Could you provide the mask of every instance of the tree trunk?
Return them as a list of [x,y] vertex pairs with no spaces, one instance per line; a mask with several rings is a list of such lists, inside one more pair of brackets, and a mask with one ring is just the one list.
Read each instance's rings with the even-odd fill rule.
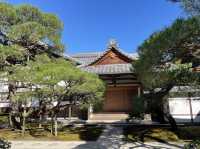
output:
[[54,119],[54,134],[56,137],[58,133],[57,129],[58,127],[57,120],[57,116],[55,114]]
[[191,118],[191,123],[194,123],[193,114],[192,103],[191,98],[187,99],[189,100],[190,114]]
[[39,128],[42,128],[42,115],[40,113],[39,120]]
[[53,114],[51,114],[51,135],[53,135],[53,129],[54,127],[53,120],[54,122],[53,118]]
[[72,113],[72,108],[70,104],[69,107],[69,114],[68,112],[69,116],[69,120],[71,121]]
[[44,107],[43,106],[43,101],[41,100],[39,100],[39,128],[42,128],[42,122],[44,114],[43,116],[44,113],[43,110]]
[[12,115],[10,111],[9,116],[9,125],[11,129],[14,129],[13,121],[12,120]]
[[158,114],[161,114],[160,118],[161,122],[162,120],[165,121],[164,117],[165,118],[166,118],[171,126],[171,128],[174,132],[175,131],[179,128],[178,127],[175,120],[169,112],[170,111],[166,112],[164,109],[164,104],[166,104],[166,102],[164,100],[165,97],[173,87],[174,86],[173,84],[169,84],[168,86],[159,92],[151,94],[151,96],[150,96],[152,100],[154,99],[155,101],[152,106],[153,106],[153,107],[157,105],[157,109],[161,112]]
[[17,121],[15,116],[11,115],[11,120],[13,124],[13,128],[16,129],[22,130],[22,128],[20,122]]
[[25,135],[26,123],[26,109],[24,106],[23,115],[22,130],[22,135],[24,136]]
[[169,113],[164,113],[164,115],[168,120],[169,124],[171,125],[171,129],[174,131],[175,131],[179,128],[178,127],[175,120],[171,114]]
[[167,119],[169,124],[170,124],[172,130],[174,131],[178,129],[177,125],[175,120],[172,116],[168,111],[166,112],[163,107],[165,103],[166,102],[162,102],[162,104],[158,105],[155,112],[156,112],[156,113],[158,117],[159,122],[162,123],[166,123],[166,119]]

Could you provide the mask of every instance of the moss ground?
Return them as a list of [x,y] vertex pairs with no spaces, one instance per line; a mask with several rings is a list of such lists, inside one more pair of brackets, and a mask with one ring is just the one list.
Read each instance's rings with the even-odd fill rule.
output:
[[90,126],[76,127],[68,126],[70,127],[65,127],[61,128],[58,132],[58,136],[56,137],[52,135],[51,134],[49,130],[45,130],[34,128],[27,130],[25,136],[22,136],[21,131],[13,131],[9,129],[0,129],[0,138],[4,138],[7,140],[33,140],[54,141],[79,141],[83,140],[88,141],[94,141],[98,139],[103,130],[103,127],[101,126]]
[[193,126],[183,127],[179,127],[177,131],[173,131],[169,128],[162,128],[148,127],[144,127],[131,126],[124,128],[124,134],[129,141],[140,141],[147,142],[151,141],[166,142],[171,142],[175,141],[177,142],[194,140],[195,139],[200,139],[200,126]]

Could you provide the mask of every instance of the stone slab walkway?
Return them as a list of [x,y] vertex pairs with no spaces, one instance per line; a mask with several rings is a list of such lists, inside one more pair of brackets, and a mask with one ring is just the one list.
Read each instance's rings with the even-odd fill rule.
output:
[[92,142],[78,141],[79,142],[74,141],[70,142],[58,141],[12,141],[12,148],[10,149],[159,149],[182,149],[184,144],[176,143],[162,143],[156,142],[144,143],[134,142],[136,143],[131,142],[131,143],[124,140],[123,132],[123,128],[119,126],[113,126],[107,125],[106,128],[102,134],[96,142]]

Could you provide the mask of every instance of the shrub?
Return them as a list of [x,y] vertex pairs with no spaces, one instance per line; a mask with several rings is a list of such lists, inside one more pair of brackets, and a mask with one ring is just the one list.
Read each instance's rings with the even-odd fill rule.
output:
[[190,143],[185,145],[184,148],[185,149],[200,149],[200,140],[195,140]]
[[132,105],[133,108],[131,112],[129,113],[129,117],[132,118],[144,118],[145,109],[144,102],[144,98],[142,97],[134,97],[133,100],[133,107]]
[[87,120],[88,118],[88,108],[84,108],[86,107],[82,108],[81,108],[79,112],[78,117],[83,120]]
[[4,139],[0,138],[0,149],[10,149],[11,147],[11,143]]

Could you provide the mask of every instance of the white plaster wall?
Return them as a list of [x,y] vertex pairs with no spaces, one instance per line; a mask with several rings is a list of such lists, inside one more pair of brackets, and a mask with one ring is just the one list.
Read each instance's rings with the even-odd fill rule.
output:
[[[169,98],[169,110],[173,117],[175,118],[176,122],[191,122],[190,106],[188,98],[184,98],[183,97],[179,98]],[[191,101],[193,116],[194,122],[200,122],[200,97],[193,97],[192,99],[191,97]]]
[[0,82],[0,91],[1,93],[8,92],[8,85],[4,83]]
[[3,101],[5,102],[0,102],[0,108],[6,108],[10,106],[10,105],[9,101]]

